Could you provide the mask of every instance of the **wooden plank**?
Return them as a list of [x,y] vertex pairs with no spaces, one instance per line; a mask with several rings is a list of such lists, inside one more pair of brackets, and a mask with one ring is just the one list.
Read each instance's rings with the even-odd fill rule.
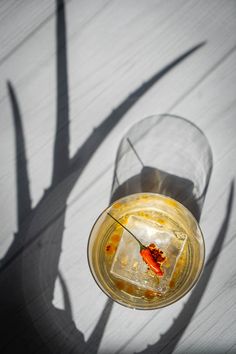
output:
[[[235,7],[233,2],[223,3],[219,1],[196,1],[162,2],[150,0],[146,2],[127,1],[123,2],[111,1],[85,2],[69,1],[66,6],[67,14],[68,62],[71,132],[70,149],[71,156],[93,131],[112,111],[144,82],[194,45],[206,41],[205,45],[165,75],[129,110],[92,156],[67,201],[66,217],[59,268],[66,281],[72,305],[74,322],[87,341],[90,337],[106,303],[106,299],[94,282],[89,271],[86,258],[87,236],[96,217],[109,201],[115,154],[120,138],[131,125],[147,115],[169,111],[186,117],[201,127],[209,139],[214,153],[214,169],[202,217],[202,225],[209,255],[224,216],[230,181],[235,175],[235,69]],[[2,256],[10,245],[17,223],[15,209],[16,202],[14,137],[12,123],[12,112],[5,80],[13,81],[21,110],[26,142],[33,206],[37,204],[46,188],[50,185],[56,113],[55,32],[54,2],[32,3],[19,7],[15,2],[8,5],[4,2],[0,9],[0,16],[6,15],[0,28],[4,28],[3,39],[5,44],[1,58],[8,57],[0,63],[0,106],[3,118],[0,122],[1,140],[0,156],[1,166],[0,191],[2,200],[1,213],[2,226],[0,248]],[[228,325],[235,329],[233,318],[235,311],[233,300],[235,294],[233,266],[235,218],[231,217],[223,248],[219,257],[208,287],[195,314],[175,351],[208,350],[221,340],[221,350],[233,350],[234,344]],[[114,305],[108,321],[99,352],[114,351],[132,352],[143,350],[149,345],[154,345],[169,328],[190,295],[182,301],[159,312],[136,312]],[[51,348],[63,348],[65,352],[77,346],[75,338],[70,332],[71,322],[62,322],[57,328],[50,322],[54,319],[49,309],[39,309],[37,296],[27,307],[36,327]],[[57,279],[53,303],[58,308],[64,308],[63,284]],[[84,349],[95,350],[97,336]],[[225,259],[229,260],[230,272],[225,275]]]

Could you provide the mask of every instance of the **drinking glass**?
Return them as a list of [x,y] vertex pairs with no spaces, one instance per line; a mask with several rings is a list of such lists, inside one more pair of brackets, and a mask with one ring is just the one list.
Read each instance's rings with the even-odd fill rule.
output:
[[[88,261],[93,277],[104,293],[122,305],[138,309],[154,309],[169,305],[181,298],[194,286],[203,268],[205,251],[203,235],[198,224],[212,169],[212,154],[207,138],[197,126],[183,118],[166,114],[148,117],[132,126],[122,139],[117,152],[111,196],[111,202],[109,207],[100,214],[93,227],[88,241]],[[158,274],[141,254],[140,241],[145,250],[153,247],[163,255],[164,263],[158,263],[163,274]]]

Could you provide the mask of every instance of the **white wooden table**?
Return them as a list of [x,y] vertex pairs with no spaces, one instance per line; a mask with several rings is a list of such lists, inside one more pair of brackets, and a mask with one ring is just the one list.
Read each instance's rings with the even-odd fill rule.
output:
[[[0,5],[0,164],[1,225],[0,250],[1,264],[0,279],[1,339],[0,348],[1,353],[200,353],[236,353],[236,231],[235,202],[233,190],[236,161],[236,2],[232,0],[168,1],[149,0],[145,1],[126,0],[66,0],[64,9],[61,0],[58,12],[56,2],[51,0],[1,0]],[[208,137],[214,155],[214,167],[200,222],[206,241],[206,266],[200,281],[192,291],[176,304],[157,311],[137,311],[128,309],[110,301],[95,284],[88,267],[86,251],[89,232],[97,216],[109,203],[115,156],[120,139],[132,124],[149,115],[167,112],[183,116],[198,125]]]

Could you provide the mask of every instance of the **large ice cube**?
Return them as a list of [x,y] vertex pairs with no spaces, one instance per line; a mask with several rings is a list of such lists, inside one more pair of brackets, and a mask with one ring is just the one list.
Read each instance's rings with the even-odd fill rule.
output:
[[111,273],[115,276],[145,289],[156,291],[163,293],[167,291],[175,266],[184,246],[186,239],[186,235],[182,233],[177,233],[171,230],[166,229],[154,222],[141,217],[134,216],[130,216],[126,225],[126,226],[142,243],[147,246],[153,243],[164,252],[166,259],[161,267],[164,272],[164,276],[160,277],[153,272],[149,270],[147,265],[143,260],[140,254],[140,247],[138,242],[125,230],[124,230],[111,267]]

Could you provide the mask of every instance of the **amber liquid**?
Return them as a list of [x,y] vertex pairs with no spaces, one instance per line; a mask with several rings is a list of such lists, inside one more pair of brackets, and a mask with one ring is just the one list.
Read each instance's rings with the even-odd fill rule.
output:
[[[196,221],[187,209],[177,202],[169,198],[155,194],[142,193],[133,195],[123,198],[116,202],[101,215],[95,224],[90,237],[88,252],[89,263],[93,275],[98,284],[104,292],[114,300],[126,306],[143,309],[162,307],[174,302],[185,294],[195,282],[198,277],[203,265],[204,257],[204,242],[199,228]],[[168,284],[168,291],[163,294],[157,291],[146,289],[114,276],[111,272],[111,266],[124,230],[122,226],[112,220],[107,213],[107,211],[117,218],[121,224],[126,225],[130,216],[137,216],[147,220],[151,220],[164,229],[186,234],[187,238],[184,247],[176,264],[171,278]],[[124,257],[124,267],[127,260]]]

